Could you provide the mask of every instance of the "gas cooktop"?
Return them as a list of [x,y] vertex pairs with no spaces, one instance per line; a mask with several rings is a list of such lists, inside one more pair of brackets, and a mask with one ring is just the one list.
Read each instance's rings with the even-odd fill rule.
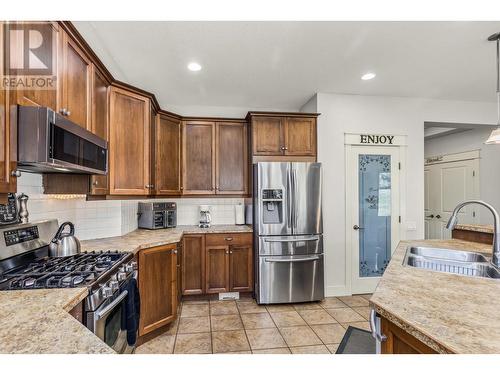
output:
[[125,261],[125,258],[129,258],[130,254],[113,251],[84,253],[72,256],[57,258],[53,258],[45,257],[36,259],[0,274],[0,290],[38,289],[43,288],[66,288],[87,286],[91,286],[98,282],[107,273]]

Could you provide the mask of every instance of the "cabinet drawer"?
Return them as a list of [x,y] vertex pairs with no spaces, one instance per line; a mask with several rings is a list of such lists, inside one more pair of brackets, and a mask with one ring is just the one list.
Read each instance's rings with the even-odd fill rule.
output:
[[206,246],[211,246],[232,245],[247,245],[252,243],[252,233],[221,233],[217,234],[206,234]]

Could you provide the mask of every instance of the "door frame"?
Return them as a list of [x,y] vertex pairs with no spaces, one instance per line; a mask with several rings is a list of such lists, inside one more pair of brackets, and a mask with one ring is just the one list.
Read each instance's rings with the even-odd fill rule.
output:
[[[350,155],[354,148],[366,146],[369,147],[392,147],[399,148],[399,217],[400,215],[399,229],[396,233],[398,242],[406,239],[406,199],[407,159],[407,135],[401,135],[389,134],[391,141],[375,143],[367,143],[366,133],[344,133],[345,155],[345,169],[344,173],[345,181],[345,277],[346,292],[352,295],[353,287],[352,277],[353,273],[353,252],[352,229],[351,225],[353,217],[352,212],[352,205],[353,199],[357,199],[357,191],[354,191],[353,182],[350,178],[350,172],[353,167]],[[371,134],[369,135],[382,136],[388,137],[388,134]]]

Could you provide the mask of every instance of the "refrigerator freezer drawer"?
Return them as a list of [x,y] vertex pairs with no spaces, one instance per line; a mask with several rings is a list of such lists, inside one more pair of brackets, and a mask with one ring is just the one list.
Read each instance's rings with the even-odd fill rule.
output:
[[293,303],[315,301],[320,300],[324,298],[324,271],[323,254],[315,254],[317,255],[299,256],[259,256],[259,285],[257,299],[258,304],[285,303]]
[[259,237],[259,255],[285,256],[290,255],[302,255],[319,254],[323,253],[323,235],[304,235],[302,236],[273,236]]

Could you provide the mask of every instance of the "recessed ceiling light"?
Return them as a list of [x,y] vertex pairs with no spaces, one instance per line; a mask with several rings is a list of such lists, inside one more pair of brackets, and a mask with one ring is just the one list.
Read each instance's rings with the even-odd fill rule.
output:
[[192,62],[187,65],[189,66],[187,66],[190,71],[200,71],[202,69],[201,65],[195,62]]
[[362,80],[370,80],[376,77],[376,74],[374,73],[368,72],[370,73],[366,73],[363,75],[361,77]]

